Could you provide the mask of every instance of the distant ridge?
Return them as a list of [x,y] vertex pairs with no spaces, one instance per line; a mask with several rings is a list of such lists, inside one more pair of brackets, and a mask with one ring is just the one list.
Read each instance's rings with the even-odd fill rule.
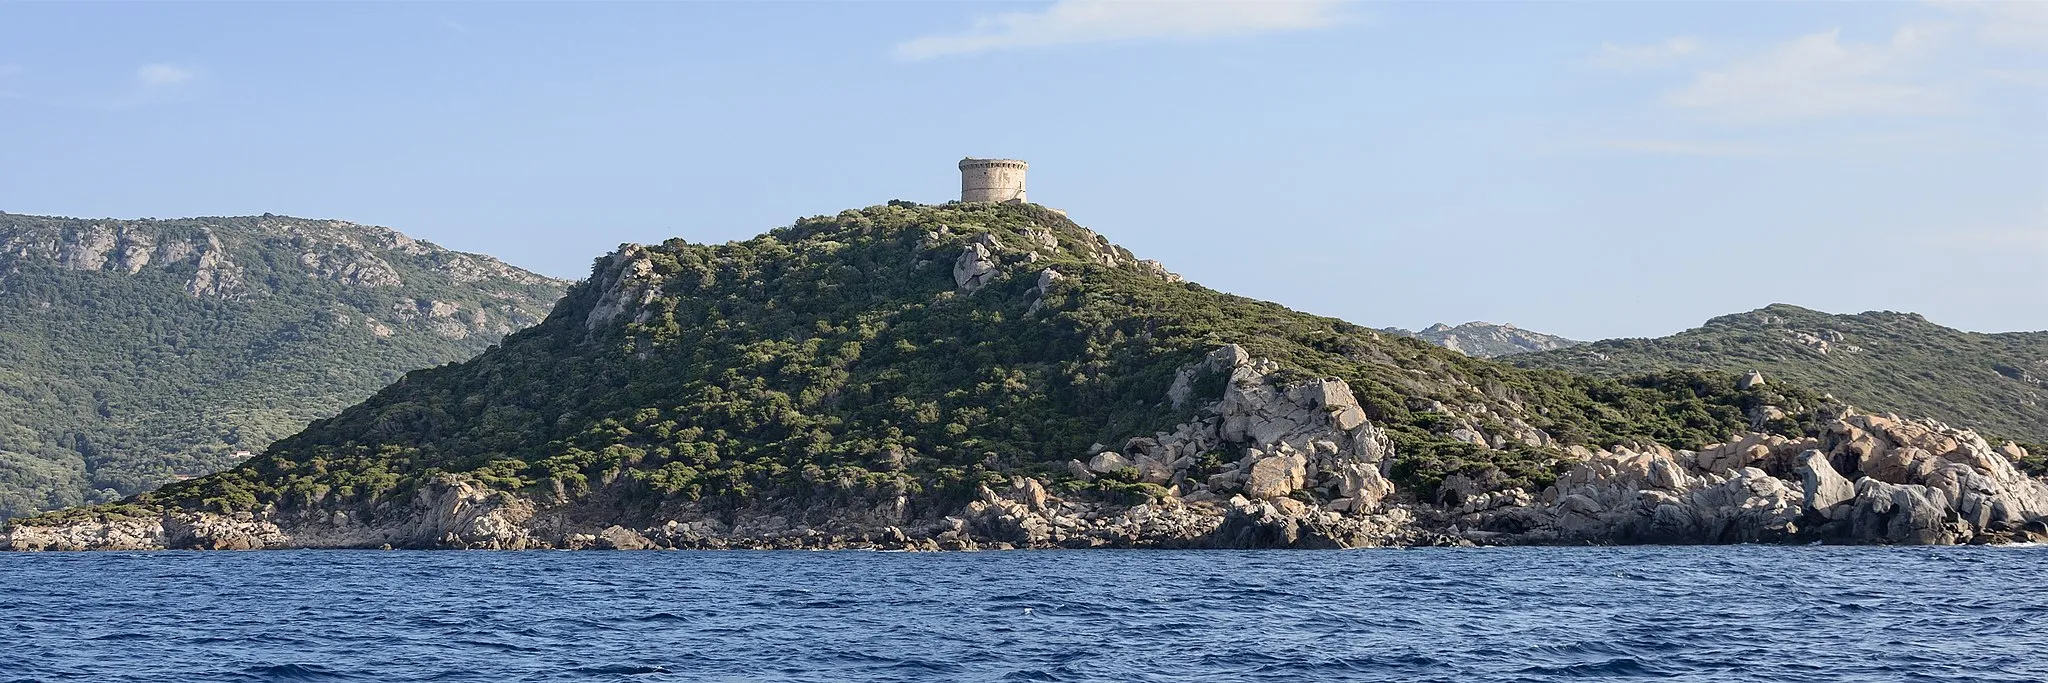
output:
[[451,251],[388,229],[339,221],[265,216],[145,220],[78,219],[0,213],[0,450],[0,519],[45,509],[112,499],[224,468],[319,419],[364,398],[409,370],[469,358],[511,332],[539,321],[569,284],[509,266],[490,257]]
[[1475,357],[1490,358],[1574,347],[1587,343],[1558,336],[1525,330],[1512,325],[1473,321],[1454,327],[1439,323],[1417,332],[1391,327],[1381,330],[1393,334],[1416,338]]
[[2048,346],[2048,332],[1973,333],[1934,324],[1918,314],[1883,311],[1841,316],[1780,303],[1761,309],[1713,318],[1702,326],[1662,338],[1609,340],[1572,348],[1516,357],[1514,364],[1615,376],[1663,370],[1704,368],[1735,372],[1759,371],[1770,380],[1785,380],[1830,393],[1851,403],[1871,409],[1927,416],[2001,437],[2039,443],[2048,441]]

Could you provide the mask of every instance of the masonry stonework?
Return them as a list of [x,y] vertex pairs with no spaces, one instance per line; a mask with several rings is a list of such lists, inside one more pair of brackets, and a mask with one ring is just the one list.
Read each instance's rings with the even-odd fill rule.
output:
[[1028,164],[1022,160],[1005,159],[987,159],[965,158],[959,164],[961,175],[961,202],[1026,202],[1025,176]]

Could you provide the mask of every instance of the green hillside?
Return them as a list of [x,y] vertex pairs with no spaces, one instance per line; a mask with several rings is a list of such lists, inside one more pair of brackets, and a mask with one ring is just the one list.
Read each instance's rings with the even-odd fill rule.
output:
[[1761,371],[1768,379],[1780,379],[1825,391],[1852,404],[1869,409],[1927,416],[2006,438],[2048,443],[2048,332],[1985,334],[1960,331],[1932,323],[1917,314],[1886,312],[1834,315],[1779,303],[1756,311],[1713,318],[1702,327],[1662,338],[1610,340],[1574,348],[1513,357],[1517,365],[1617,376],[1680,369],[1702,368],[1730,372]]
[[[417,371],[332,419],[321,420],[232,471],[165,487],[134,502],[214,509],[373,509],[451,473],[542,500],[602,499],[651,506],[680,500],[712,505],[779,500],[941,500],[1014,473],[1038,474],[1076,495],[1143,496],[1160,492],[1128,475],[1075,480],[1064,465],[1104,445],[1169,428],[1195,411],[1165,400],[1176,370],[1228,342],[1278,362],[1284,375],[1344,378],[1372,420],[1390,430],[1399,454],[1391,474],[1407,495],[1428,497],[1445,474],[1501,469],[1503,486],[1548,482],[1568,445],[1655,441],[1697,447],[1751,426],[1752,408],[1777,404],[1795,417],[1769,426],[1794,431],[1809,428],[1815,396],[1776,386],[1742,392],[1731,375],[1691,372],[1627,379],[1597,379],[1519,368],[1186,283],[1048,209],[1029,205],[953,204],[933,206],[894,203],[799,222],[742,243],[631,245],[603,259],[544,321],[468,362]],[[1190,475],[1201,476],[1243,453],[1215,453]],[[1467,443],[1474,433],[1509,443],[1492,450]]]
[[130,495],[166,482],[220,470],[318,418],[332,415],[411,370],[471,357],[509,332],[536,322],[567,285],[480,256],[451,252],[382,228],[275,216],[132,221],[76,219],[0,214],[0,383],[0,517]]

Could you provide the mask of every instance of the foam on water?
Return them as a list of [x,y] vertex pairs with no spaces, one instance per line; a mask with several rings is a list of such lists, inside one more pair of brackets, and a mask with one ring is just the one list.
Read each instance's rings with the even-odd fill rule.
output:
[[1334,551],[1102,551],[939,554],[732,552],[558,553],[354,552],[0,554],[0,681],[684,681],[715,680],[866,681],[1566,681],[1570,680],[1765,681],[2048,681],[2048,593],[2038,589],[2048,561],[2042,548],[1858,548],[1744,546],[1689,548],[1561,548]]

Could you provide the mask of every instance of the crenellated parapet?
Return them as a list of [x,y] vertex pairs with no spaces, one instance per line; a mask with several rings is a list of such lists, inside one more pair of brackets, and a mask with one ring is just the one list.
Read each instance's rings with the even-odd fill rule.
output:
[[985,159],[967,158],[958,163],[962,181],[961,202],[1026,202],[1026,190],[1025,179],[1028,165],[1025,161],[1010,159]]

